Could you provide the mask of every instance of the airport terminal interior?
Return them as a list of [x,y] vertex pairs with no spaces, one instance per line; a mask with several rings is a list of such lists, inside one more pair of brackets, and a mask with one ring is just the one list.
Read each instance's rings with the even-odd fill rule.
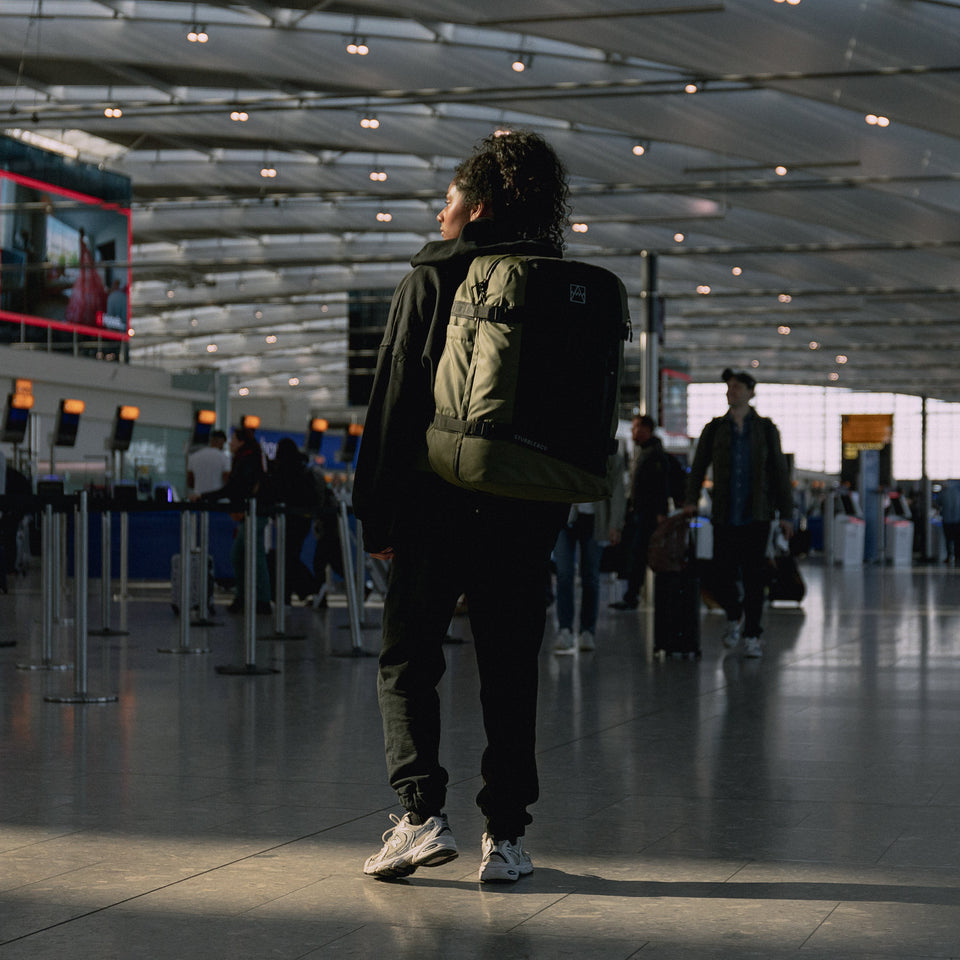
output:
[[[0,458],[0,708],[0,960],[574,960],[960,960],[960,568],[944,547],[939,492],[960,470],[960,175],[960,0],[397,0],[2,0],[0,21]],[[475,803],[484,738],[469,612],[452,617],[440,687],[449,815],[460,857],[388,883],[361,873],[401,810],[387,782],[376,683],[386,569],[352,554],[319,594],[262,612],[234,601],[227,509],[210,514],[213,608],[193,608],[171,562],[193,542],[177,525],[189,459],[216,428],[250,427],[268,459],[291,438],[337,487],[343,544],[351,544],[350,484],[391,295],[421,246],[440,237],[437,218],[457,165],[482,138],[514,129],[540,132],[562,157],[571,181],[566,257],[606,267],[623,281],[633,329],[624,347],[620,438],[635,413],[655,414],[666,448],[687,458],[704,423],[725,410],[724,367],[757,379],[756,409],[779,424],[806,539],[794,544],[804,597],[766,605],[762,658],[722,646],[723,619],[705,590],[699,608],[700,657],[663,657],[655,651],[652,575],[636,609],[615,609],[625,584],[604,574],[595,649],[557,653],[556,603],[549,603],[541,653],[537,753],[542,791],[524,841],[536,869],[512,885],[478,882],[484,821]],[[36,492],[68,512],[88,501],[89,528],[4,523]]]

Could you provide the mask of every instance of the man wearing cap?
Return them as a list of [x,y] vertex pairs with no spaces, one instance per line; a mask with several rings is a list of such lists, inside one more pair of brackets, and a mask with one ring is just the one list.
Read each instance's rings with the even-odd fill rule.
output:
[[[717,599],[727,614],[727,625],[722,640],[727,649],[736,649],[743,639],[745,657],[762,657],[760,637],[766,575],[766,551],[771,522],[779,512],[780,524],[788,538],[792,535],[792,490],[778,431],[771,419],[759,416],[751,405],[757,381],[749,373],[726,368],[720,378],[727,384],[728,413],[707,423],[700,437],[687,482],[684,513],[694,516],[706,470],[712,465],[712,516]],[[742,580],[743,594],[741,598],[738,580]]]

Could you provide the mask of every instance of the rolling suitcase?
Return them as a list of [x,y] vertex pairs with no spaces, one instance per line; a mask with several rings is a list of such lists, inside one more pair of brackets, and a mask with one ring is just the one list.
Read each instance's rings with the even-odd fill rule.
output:
[[663,521],[651,539],[651,548],[658,541],[658,549],[649,551],[648,562],[655,571],[654,586],[654,653],[674,657],[697,658],[701,657],[700,624],[701,584],[698,574],[696,528],[679,512]]
[[[200,610],[200,555],[199,550],[190,550],[190,600],[191,610]],[[171,558],[171,606],[175,614],[179,615],[181,564],[181,554],[174,554]],[[207,554],[207,606],[204,615],[213,614],[214,571],[213,557]]]
[[800,572],[794,556],[790,552],[785,553],[778,551],[770,562],[770,579],[768,585],[768,598],[770,602],[786,602],[800,604],[805,596],[805,583]]
[[700,579],[694,572],[686,570],[681,572],[661,572],[654,575],[654,653],[673,657],[696,658],[701,657],[700,632]]

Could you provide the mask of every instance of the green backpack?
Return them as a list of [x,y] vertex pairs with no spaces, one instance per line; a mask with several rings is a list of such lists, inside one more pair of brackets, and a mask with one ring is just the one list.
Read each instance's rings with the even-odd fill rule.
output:
[[601,500],[611,495],[607,461],[615,451],[623,344],[630,334],[626,292],[620,280],[605,268],[559,258],[489,255],[476,257],[456,294],[434,383],[435,418],[426,432],[430,465],[444,480],[474,490],[511,498],[574,503]]

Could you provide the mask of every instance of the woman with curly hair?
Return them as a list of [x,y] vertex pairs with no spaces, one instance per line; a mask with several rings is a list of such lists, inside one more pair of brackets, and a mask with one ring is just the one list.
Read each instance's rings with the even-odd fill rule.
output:
[[480,681],[480,699],[487,742],[481,761],[482,787],[476,800],[487,822],[481,845],[480,881],[513,881],[534,869],[521,841],[539,791],[535,754],[535,728],[539,653],[545,622],[544,592],[550,553],[568,512],[568,505],[514,500],[474,493],[447,483],[429,470],[425,433],[434,416],[433,379],[443,347],[454,294],[476,256],[487,254],[561,256],[568,211],[566,172],[552,148],[537,133],[518,132],[488,137],[456,169],[439,219],[442,241],[427,243],[412,260],[412,269],[395,291],[379,356],[354,483],[353,506],[363,524],[364,546],[373,556],[393,560],[384,608],[378,687],[389,779],[405,812],[384,835],[384,847],[364,863],[365,874],[386,879],[410,875],[419,867],[443,864],[459,854],[444,811],[448,775],[440,761],[440,704],[437,687],[446,666],[442,646],[458,597],[466,595]]

